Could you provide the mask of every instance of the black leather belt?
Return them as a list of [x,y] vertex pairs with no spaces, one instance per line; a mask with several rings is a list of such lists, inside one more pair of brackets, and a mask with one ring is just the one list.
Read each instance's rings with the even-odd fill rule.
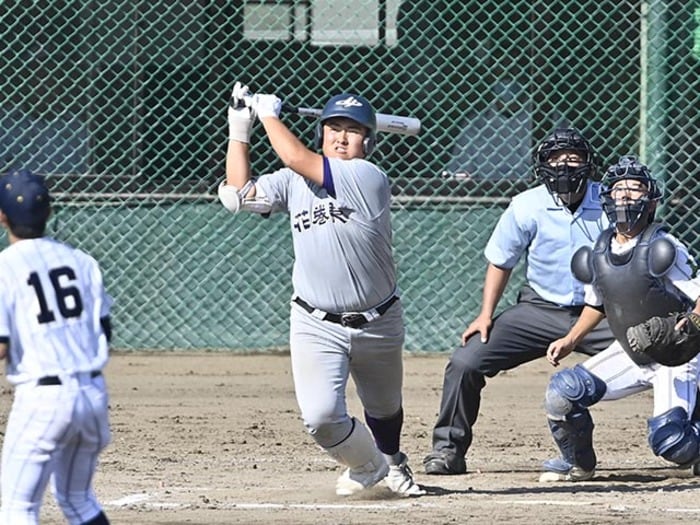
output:
[[[37,385],[42,386],[61,385],[62,383],[60,377],[56,376],[45,376],[38,379]],[[99,377],[101,375],[101,371],[93,371],[90,373],[90,377],[93,378]]]
[[[347,327],[354,328],[358,328],[366,324],[371,321],[363,312],[356,312],[339,314],[324,312],[315,308],[299,297],[295,297],[293,301],[309,313],[317,315],[319,319],[335,323]],[[383,315],[400,297],[394,295],[384,302],[374,308],[379,316]]]

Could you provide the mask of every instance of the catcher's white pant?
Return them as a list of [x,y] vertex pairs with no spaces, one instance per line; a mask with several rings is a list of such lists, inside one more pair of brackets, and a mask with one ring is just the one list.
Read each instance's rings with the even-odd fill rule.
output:
[[61,376],[62,385],[38,385],[33,381],[16,386],[12,408],[9,416],[3,445],[0,483],[2,500],[0,519],[2,525],[34,525],[39,523],[39,511],[43,494],[50,478],[52,481],[52,491],[69,523],[78,524],[89,521],[102,511],[92,489],[92,481],[100,451],[108,444],[111,438],[108,419],[108,396],[103,376],[93,377],[88,373],[69,376]]
[[632,361],[619,343],[616,341],[606,349],[582,363],[584,367],[606,383],[607,389],[602,401],[619,399],[653,388],[653,412],[650,416],[656,416],[674,407],[682,407],[691,415],[696,404],[698,389],[699,358],[696,357],[687,363],[676,367],[668,367],[657,364],[639,366]]

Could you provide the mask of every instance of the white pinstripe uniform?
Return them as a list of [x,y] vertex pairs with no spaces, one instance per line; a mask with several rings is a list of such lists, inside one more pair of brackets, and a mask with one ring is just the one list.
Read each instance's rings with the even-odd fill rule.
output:
[[[674,407],[681,407],[691,414],[696,403],[698,378],[698,357],[678,367],[668,367],[656,364],[641,366],[635,364],[625,352],[619,342],[615,341],[610,347],[585,361],[582,366],[606,383],[607,389],[601,401],[620,399],[639,392],[653,388],[654,396],[653,416],[657,416]],[[670,290],[674,286],[694,302],[700,295],[700,282],[691,278],[694,264],[685,247],[669,233],[661,233],[665,237],[673,242],[677,248],[676,261],[663,279]],[[639,240],[639,236],[622,245],[613,238],[611,244],[612,253],[620,255],[631,251]],[[588,305],[597,306],[602,305],[602,300],[594,285],[585,285],[585,300]]]
[[48,482],[69,524],[108,524],[92,488],[92,480],[100,453],[111,439],[108,418],[108,396],[102,371],[108,359],[108,342],[104,324],[109,315],[111,299],[104,290],[101,271],[95,259],[83,252],[49,237],[16,239],[0,255],[0,342],[7,346],[6,378],[15,388],[13,403],[5,432],[2,455],[0,523],[4,525],[38,524],[41,501]]

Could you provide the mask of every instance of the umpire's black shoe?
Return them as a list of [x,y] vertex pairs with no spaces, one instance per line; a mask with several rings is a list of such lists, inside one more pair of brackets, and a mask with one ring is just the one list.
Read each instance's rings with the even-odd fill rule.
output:
[[466,473],[466,460],[462,457],[457,457],[455,454],[447,452],[434,452],[424,458],[423,462],[426,474],[431,475],[458,475]]

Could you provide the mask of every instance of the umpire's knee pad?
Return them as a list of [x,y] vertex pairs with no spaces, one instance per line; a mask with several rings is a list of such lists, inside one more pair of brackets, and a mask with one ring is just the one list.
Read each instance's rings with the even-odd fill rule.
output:
[[561,420],[568,414],[578,409],[590,407],[601,399],[607,390],[606,383],[593,374],[581,365],[577,364],[572,368],[568,368],[555,373],[550,380],[545,397],[545,407],[548,417],[555,420]]
[[681,407],[674,407],[669,410],[657,416],[648,419],[648,443],[654,454],[679,465],[685,465],[695,462],[700,455],[700,430],[690,421],[686,410]]

